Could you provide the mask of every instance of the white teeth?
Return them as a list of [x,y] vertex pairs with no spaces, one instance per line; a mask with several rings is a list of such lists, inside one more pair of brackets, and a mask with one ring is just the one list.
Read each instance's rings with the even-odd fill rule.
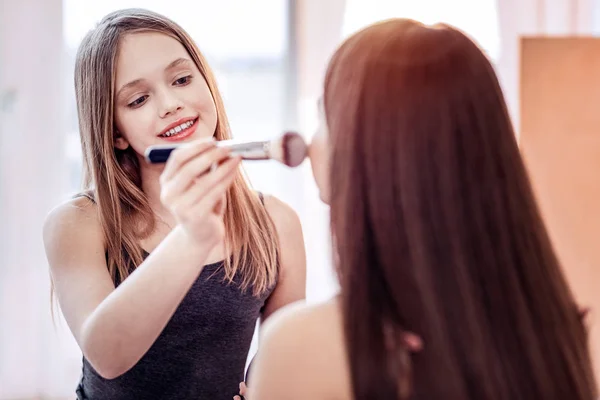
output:
[[194,123],[194,121],[189,121],[187,122],[182,124],[176,127],[171,129],[162,135],[164,137],[168,137],[176,134],[187,128],[191,127]]

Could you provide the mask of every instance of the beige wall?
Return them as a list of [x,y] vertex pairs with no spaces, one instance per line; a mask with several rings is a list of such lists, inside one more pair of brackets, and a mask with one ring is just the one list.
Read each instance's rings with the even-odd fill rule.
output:
[[600,38],[556,37],[532,37],[521,40],[520,91],[521,145],[541,208],[556,249],[579,304],[592,307],[591,321],[592,325],[591,337],[597,374],[600,379],[600,331],[596,315],[600,315],[600,210]]

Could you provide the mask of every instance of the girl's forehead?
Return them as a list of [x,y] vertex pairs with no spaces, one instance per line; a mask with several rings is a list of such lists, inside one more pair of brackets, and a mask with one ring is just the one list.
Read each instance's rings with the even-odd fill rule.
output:
[[182,59],[191,60],[191,58],[183,45],[176,39],[168,35],[157,32],[139,32],[125,35],[121,40],[116,65],[116,86],[119,87],[137,79],[150,79],[163,76],[164,72],[170,68],[176,60]]

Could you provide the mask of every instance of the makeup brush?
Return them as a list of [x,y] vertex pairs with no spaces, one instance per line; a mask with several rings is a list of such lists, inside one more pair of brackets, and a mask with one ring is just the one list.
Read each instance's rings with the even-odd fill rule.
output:
[[[307,156],[308,147],[305,141],[301,135],[295,132],[287,132],[282,135],[274,139],[265,141],[244,141],[235,139],[218,141],[215,143],[219,147],[226,147],[230,148],[233,155],[239,155],[245,160],[275,160],[289,167],[295,167],[301,164]],[[185,143],[168,144],[154,145],[147,148],[145,152],[145,158],[150,163],[165,163],[173,150]]]

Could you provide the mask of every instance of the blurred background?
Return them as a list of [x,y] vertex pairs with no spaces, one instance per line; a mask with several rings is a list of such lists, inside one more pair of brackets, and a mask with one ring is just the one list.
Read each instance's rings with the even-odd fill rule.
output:
[[[323,75],[328,59],[342,39],[358,29],[377,20],[393,17],[410,17],[429,23],[443,21],[463,29],[481,45],[496,66],[518,135],[522,134],[521,38],[528,37],[595,37],[600,31],[600,0],[153,0],[0,0],[0,399],[71,399],[81,370],[81,354],[59,312],[54,324],[51,317],[48,270],[40,231],[46,213],[80,189],[81,163],[73,83],[74,58],[80,40],[105,14],[118,8],[142,7],[163,13],[184,27],[196,41],[216,73],[235,138],[265,139],[289,129],[299,130],[309,140],[316,125],[316,101],[321,93]],[[319,200],[308,162],[294,170],[269,162],[244,164],[252,183],[257,189],[277,196],[297,210],[303,225],[308,258],[307,301],[312,302],[326,300],[337,292],[336,279],[331,269],[327,209]],[[586,256],[575,280],[579,287],[575,294],[585,302],[593,302],[596,283],[593,257]],[[568,258],[568,251],[582,254],[577,244],[560,254]],[[553,233],[553,240],[559,241],[562,233]],[[575,191],[574,206],[582,195]]]

